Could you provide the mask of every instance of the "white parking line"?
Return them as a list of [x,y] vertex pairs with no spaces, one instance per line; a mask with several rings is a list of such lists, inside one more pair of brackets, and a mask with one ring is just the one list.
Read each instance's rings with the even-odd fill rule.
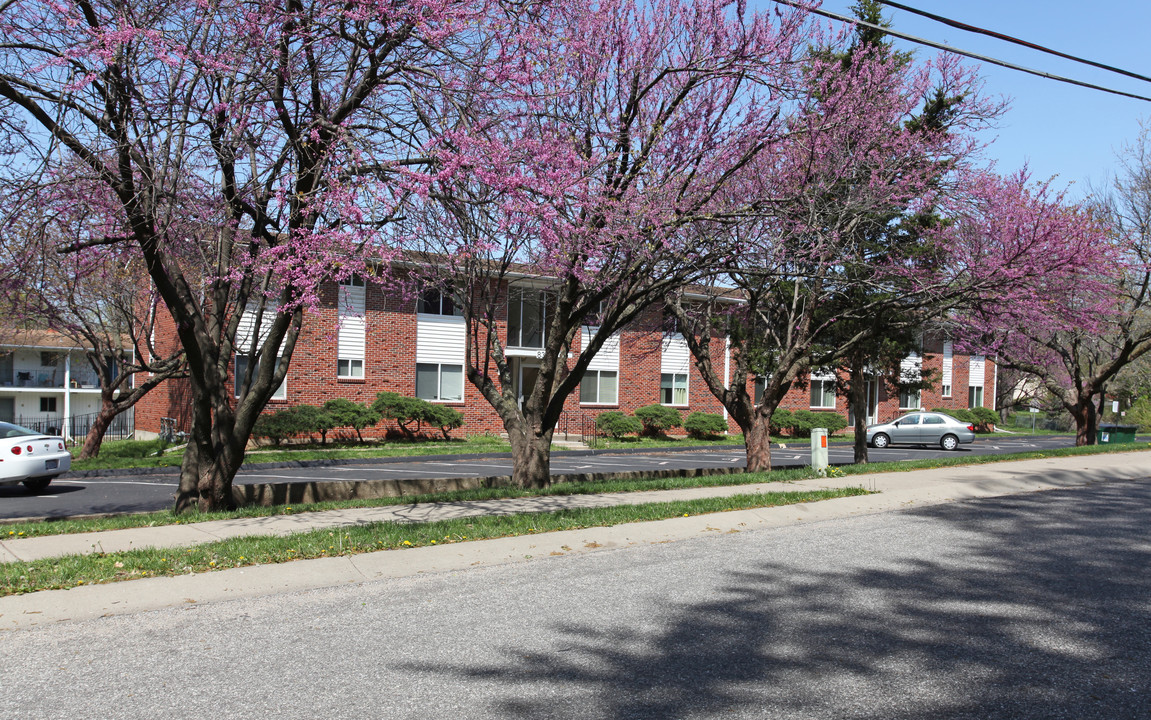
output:
[[[174,483],[162,482],[117,481],[106,481],[93,478],[87,481],[69,480],[54,480],[52,484],[59,485],[76,485],[109,484],[137,485],[154,486],[169,486],[178,485],[178,481]],[[39,496],[43,498],[48,496]]]

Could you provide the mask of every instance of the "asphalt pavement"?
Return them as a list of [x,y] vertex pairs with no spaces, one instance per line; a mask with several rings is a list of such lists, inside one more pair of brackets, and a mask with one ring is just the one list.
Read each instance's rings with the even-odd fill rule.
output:
[[[795,506],[358,556],[352,571],[326,586],[303,582],[349,564],[345,557],[272,566],[266,578],[254,568],[57,591],[0,600],[0,624],[18,615],[26,631],[4,633],[0,651],[0,716],[33,718],[275,717],[480,718],[1151,718],[1151,548],[1146,535],[1151,522],[1151,453],[1128,453],[873,475],[881,494]],[[93,608],[92,598],[115,589],[126,606],[166,585],[173,604],[147,612]],[[245,595],[240,589],[275,575],[282,587]],[[49,617],[55,608],[73,613],[71,622]],[[14,601],[40,601],[17,612]]]
[[[63,477],[54,481],[45,494],[31,495],[20,486],[0,487],[0,519],[14,519],[145,512],[170,508],[178,482],[175,469],[163,473],[108,475],[96,477]],[[471,456],[441,456],[410,458],[389,458],[307,467],[281,465],[277,467],[248,466],[235,477],[236,484],[472,477],[507,475],[511,473],[511,458],[505,455]],[[744,468],[745,458],[742,445],[723,448],[681,452],[560,451],[553,453],[551,470],[554,475],[710,468]],[[980,438],[949,454],[937,447],[898,447],[868,452],[873,461],[901,461],[971,454],[999,454],[1071,446],[1075,440],[1070,436],[1020,436],[1006,434]],[[810,444],[803,440],[773,450],[774,467],[800,467],[810,464]],[[829,448],[830,464],[849,464],[852,460],[852,447],[845,443],[832,443]]]

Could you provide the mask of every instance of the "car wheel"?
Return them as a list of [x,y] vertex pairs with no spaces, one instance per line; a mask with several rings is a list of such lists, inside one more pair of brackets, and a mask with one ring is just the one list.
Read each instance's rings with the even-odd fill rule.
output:
[[878,433],[873,437],[872,444],[874,448],[881,449],[885,448],[889,445],[890,441],[888,436],[882,433]]
[[23,485],[32,493],[38,493],[44,491],[49,485],[52,479],[51,477],[47,478],[41,478],[31,479],[23,481]]
[[941,437],[940,444],[943,450],[948,451],[952,451],[956,450],[959,444],[958,438],[954,435],[948,434]]

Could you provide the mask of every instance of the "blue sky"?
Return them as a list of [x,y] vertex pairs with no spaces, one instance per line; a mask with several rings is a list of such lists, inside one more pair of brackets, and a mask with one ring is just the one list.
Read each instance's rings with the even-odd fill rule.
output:
[[[1115,153],[1138,135],[1140,119],[1151,119],[1151,103],[1081,88],[987,64],[980,65],[987,93],[1009,97],[1012,107],[1000,121],[987,155],[1002,173],[1010,172],[1028,164],[1035,179],[1057,175],[1057,186],[1071,185],[1070,196],[1079,197],[1087,192],[1088,181],[1098,187],[1106,183],[1117,169]],[[950,0],[899,0],[902,4],[1151,77],[1151,3],[1146,0],[1098,0],[1088,3],[1065,0]],[[906,12],[889,8],[885,14],[897,30],[1028,67],[1112,88],[1151,97],[1151,84],[950,27]],[[848,15],[853,0],[824,0],[823,9]],[[933,55],[934,49],[897,42],[906,47],[916,47],[922,56]],[[771,0],[759,0],[765,8]]]

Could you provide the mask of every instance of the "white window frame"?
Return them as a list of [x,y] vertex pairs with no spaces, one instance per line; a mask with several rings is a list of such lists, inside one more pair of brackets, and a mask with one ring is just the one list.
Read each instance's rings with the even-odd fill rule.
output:
[[[234,370],[234,389],[236,398],[241,397],[239,393],[243,378],[243,373],[246,371],[246,364],[249,358],[247,353],[237,353],[234,357],[233,372]],[[287,400],[287,375],[286,373],[284,379],[271,396],[270,400]],[[253,373],[253,378],[258,374],[261,357],[257,362],[257,366]],[[244,370],[241,370],[240,365],[242,360],[245,365]],[[279,362],[283,358],[277,358]]]
[[[554,293],[540,288],[511,286],[508,291],[507,314],[507,348],[520,348],[541,349],[545,347],[550,329],[550,314],[555,298]],[[542,307],[541,316],[540,341],[539,345],[527,345],[523,344],[524,325],[523,318],[525,295],[533,294],[538,302]],[[516,318],[515,326],[518,335],[513,339],[512,335],[513,327],[513,312]]]
[[[921,409],[922,401],[922,389],[915,390],[899,390],[899,409],[901,412],[908,411],[917,411]],[[909,406],[904,404],[905,398],[910,398],[914,396],[914,405]]]
[[[450,293],[442,292],[437,288],[427,288],[418,295],[416,302],[416,310],[417,314],[456,317],[463,317],[463,309],[457,306]],[[433,310],[429,308],[430,301],[429,297],[433,292],[436,296],[436,306]],[[451,307],[451,312],[445,312],[445,302],[450,303]]]
[[[364,360],[357,358],[337,358],[338,379],[364,379]],[[347,369],[343,366],[347,363]]]
[[[464,369],[462,364],[454,363],[444,363],[416,362],[416,379],[414,391],[415,397],[434,403],[464,403],[465,394]],[[419,384],[418,379],[421,366],[436,366],[436,390],[435,397],[421,397],[419,393]],[[444,367],[459,368],[460,379],[459,398],[444,398],[443,373]]]
[[[809,409],[832,410],[836,409],[835,375],[828,373],[817,374],[812,372],[809,382]],[[821,404],[814,404],[814,393],[818,382],[820,389],[820,395],[819,399]],[[829,394],[831,399],[831,404],[826,404],[826,400]],[[830,383],[830,393],[825,385],[826,383]]]
[[[690,403],[689,373],[661,373],[660,384],[660,404],[671,407],[688,407]],[[671,377],[671,383],[668,388],[671,392],[671,402],[665,402],[664,397],[664,377]],[[684,402],[680,403],[674,402],[676,391],[682,389],[684,398]],[[677,378],[682,378],[682,388],[677,382]]]
[[[985,407],[984,385],[971,385],[969,388],[968,409],[973,409],[977,407]],[[975,404],[976,400],[973,396],[978,394],[978,404]]]
[[952,398],[953,388],[953,377],[954,349],[953,342],[947,341],[943,345],[941,389],[941,396],[945,398]]
[[[580,384],[580,405],[594,405],[617,406],[619,395],[619,372],[615,370],[586,370]],[[605,374],[615,376],[615,390],[614,397],[606,400],[603,396],[602,379]],[[584,400],[584,384],[594,376],[595,384],[595,400]]]

